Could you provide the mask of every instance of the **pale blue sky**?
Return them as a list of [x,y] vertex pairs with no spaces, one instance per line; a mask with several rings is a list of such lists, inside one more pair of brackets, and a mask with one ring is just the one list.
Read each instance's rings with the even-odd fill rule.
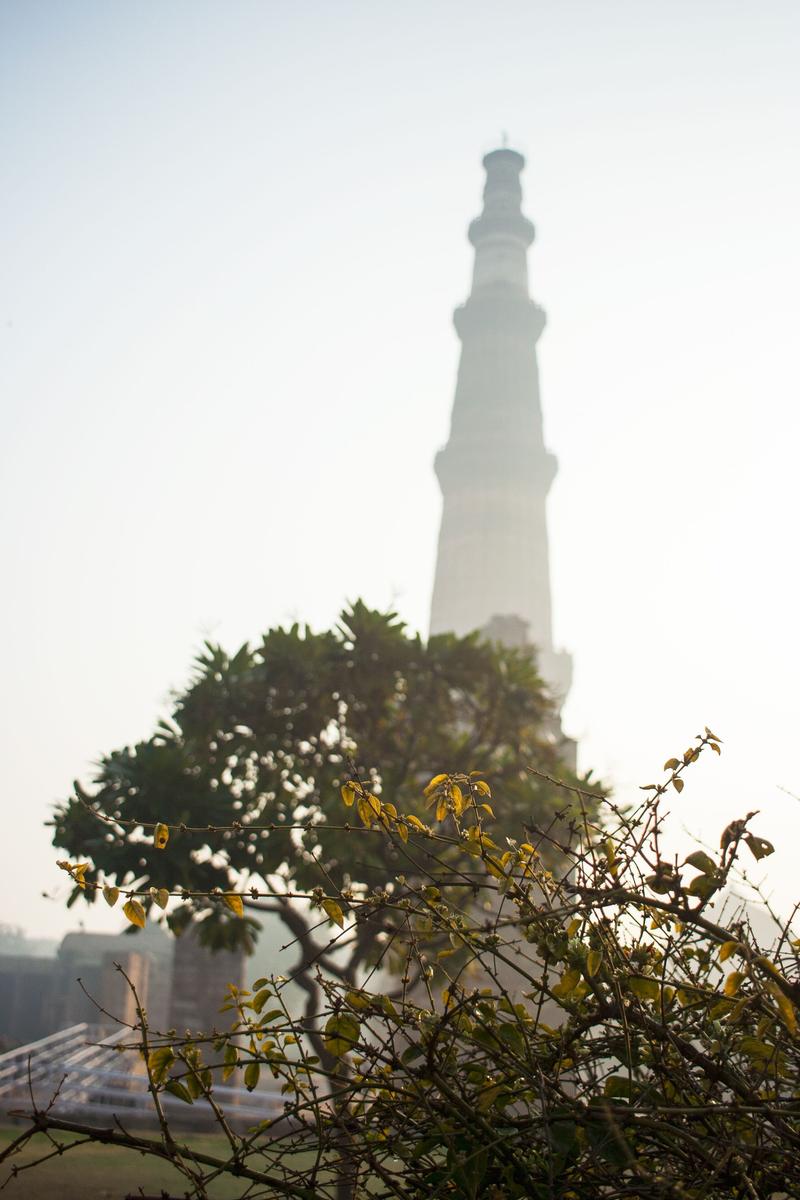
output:
[[525,209],[538,228],[530,260],[531,290],[550,317],[540,348],[547,443],[561,461],[550,509],[557,639],[574,654],[576,678],[566,715],[583,757],[624,792],[649,778],[706,721],[727,740],[723,761],[700,768],[676,805],[677,819],[713,841],[729,818],[760,806],[759,832],[780,844],[770,869],[782,905],[794,899],[800,808],[779,787],[799,792],[797,583],[800,213],[800,7],[789,0],[670,2],[252,3],[9,1],[0,4],[0,160],[3,164],[0,301],[4,671],[0,784],[7,843],[0,889],[0,918],[47,934],[76,920],[38,893],[61,886],[41,821],[98,753],[147,734],[205,635],[233,645],[293,616],[325,626],[348,596],[397,607],[413,626],[426,629],[439,511],[432,456],[446,438],[458,353],[450,312],[467,294],[471,260],[465,226],[480,209],[481,157],[505,132],[526,155]]

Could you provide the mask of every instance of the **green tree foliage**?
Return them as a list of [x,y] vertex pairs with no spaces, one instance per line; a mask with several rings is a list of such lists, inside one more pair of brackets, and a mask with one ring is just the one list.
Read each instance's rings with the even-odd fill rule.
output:
[[[554,716],[530,652],[489,645],[478,637],[437,636],[425,643],[394,617],[356,603],[333,630],[319,633],[297,627],[270,630],[257,647],[244,646],[233,656],[208,643],[186,691],[176,696],[172,713],[148,740],[104,756],[91,789],[81,787],[56,811],[54,843],[83,862],[71,897],[95,901],[101,884],[141,893],[135,901],[148,913],[169,892],[186,895],[182,903],[169,904],[169,921],[177,932],[192,917],[202,916],[201,937],[213,946],[251,941],[259,910],[278,912],[310,959],[309,924],[303,909],[289,899],[321,886],[340,891],[382,889],[398,872],[398,854],[391,841],[371,836],[355,809],[343,814],[339,787],[350,778],[360,780],[366,793],[390,798],[397,807],[423,818],[422,787],[437,766],[452,771],[462,764],[479,764],[500,785],[513,820],[549,826],[563,800],[549,782],[525,769],[533,763],[552,771],[558,763]],[[350,948],[349,978],[375,948],[374,932],[365,927]],[[208,895],[217,889],[228,897],[225,904]],[[351,837],[347,817],[363,832]],[[138,909],[128,909],[129,918],[140,924]],[[269,882],[270,901],[260,898]]]

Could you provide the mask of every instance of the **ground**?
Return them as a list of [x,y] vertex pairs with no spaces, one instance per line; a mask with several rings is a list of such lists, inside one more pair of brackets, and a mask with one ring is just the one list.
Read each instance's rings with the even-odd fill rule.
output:
[[[6,1187],[2,1200],[124,1200],[128,1196],[158,1196],[162,1188],[172,1197],[182,1197],[187,1189],[183,1177],[171,1167],[156,1160],[117,1148],[87,1145],[78,1147],[65,1156],[57,1156],[45,1163],[21,1174]],[[176,1139],[208,1153],[224,1156],[227,1144],[224,1138],[212,1135],[187,1133],[176,1135]],[[246,1184],[232,1180],[211,1187],[210,1194],[215,1200],[234,1200],[246,1191]],[[20,1168],[47,1151],[46,1140],[39,1134],[14,1161]],[[0,1152],[23,1131],[23,1126],[0,1128]],[[0,1187],[9,1175],[9,1160],[0,1165]]]

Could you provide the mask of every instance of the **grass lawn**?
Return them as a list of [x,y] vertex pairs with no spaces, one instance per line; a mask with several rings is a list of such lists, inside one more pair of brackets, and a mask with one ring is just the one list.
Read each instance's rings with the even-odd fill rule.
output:
[[[127,1195],[138,1196],[140,1187],[145,1195],[158,1196],[162,1188],[172,1197],[182,1197],[186,1191],[184,1179],[174,1168],[153,1158],[118,1148],[87,1144],[23,1173],[9,1183],[3,1195],[3,1200],[123,1200]],[[224,1156],[228,1147],[226,1140],[218,1135],[176,1133],[176,1141],[213,1155]],[[8,1177],[11,1161],[21,1167],[47,1152],[48,1144],[43,1135],[36,1135],[21,1153],[0,1165],[0,1185]],[[243,1195],[248,1185],[245,1181],[230,1180],[211,1186],[210,1195],[216,1200],[232,1200]],[[0,1128],[0,1153],[23,1131],[23,1125]],[[66,1142],[73,1140],[71,1135],[60,1135],[59,1140]]]

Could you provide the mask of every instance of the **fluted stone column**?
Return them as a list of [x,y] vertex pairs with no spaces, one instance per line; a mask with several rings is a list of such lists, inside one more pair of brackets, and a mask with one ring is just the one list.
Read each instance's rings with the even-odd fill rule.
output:
[[560,701],[565,697],[571,678],[571,658],[553,648],[546,498],[557,469],[556,459],[544,445],[536,346],[545,324],[545,314],[528,295],[527,251],[534,238],[534,226],[521,212],[520,174],[525,162],[521,154],[502,148],[485,156],[484,212],[470,224],[469,238],[476,251],[470,297],[453,315],[462,346],[449,440],[434,464],[444,498],[431,615],[431,634],[450,631],[461,634],[480,629],[509,642],[527,640],[537,647],[542,675]]

